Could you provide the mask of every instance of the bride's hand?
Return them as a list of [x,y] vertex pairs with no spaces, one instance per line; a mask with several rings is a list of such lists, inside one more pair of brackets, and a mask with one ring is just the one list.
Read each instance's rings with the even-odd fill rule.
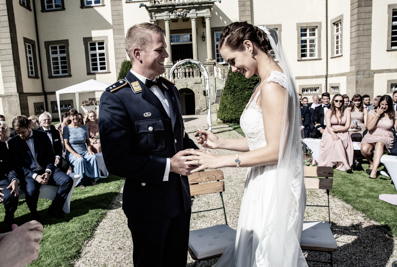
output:
[[195,134],[197,140],[199,144],[200,144],[205,148],[209,148],[214,149],[219,148],[219,144],[220,138],[219,139],[216,135],[209,131],[199,129]]
[[181,158],[185,160],[185,162],[184,163],[192,166],[195,165],[199,166],[195,169],[190,172],[192,173],[197,172],[206,169],[215,169],[221,167],[218,161],[220,157],[221,156],[207,151],[192,150],[189,156],[185,156]]

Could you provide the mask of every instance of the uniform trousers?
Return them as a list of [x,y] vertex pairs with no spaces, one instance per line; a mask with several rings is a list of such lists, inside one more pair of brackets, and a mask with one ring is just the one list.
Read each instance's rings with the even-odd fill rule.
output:
[[188,211],[168,220],[152,222],[137,222],[128,217],[128,226],[132,234],[133,246],[133,261],[135,267],[185,267],[187,261],[188,243],[190,222],[191,210]]

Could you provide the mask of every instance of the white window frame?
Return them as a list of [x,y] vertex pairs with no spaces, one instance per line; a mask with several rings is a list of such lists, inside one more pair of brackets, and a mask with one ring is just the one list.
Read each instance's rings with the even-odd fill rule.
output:
[[[106,44],[104,40],[96,40],[98,41],[94,41],[88,42],[89,63],[90,65],[90,72],[93,73],[107,72],[106,50]],[[92,44],[95,44],[95,50],[91,50]],[[95,62],[93,61],[96,57],[97,61]],[[103,65],[99,64],[101,63],[105,63]],[[98,68],[95,71],[94,68]],[[99,48],[103,47],[103,49]]]
[[[84,0],[84,5],[88,7],[91,6],[98,6],[103,5],[103,0],[99,0],[99,4],[95,4],[94,2],[98,0]],[[89,3],[90,1],[91,3],[91,4]]]
[[341,21],[338,21],[333,24],[334,28],[334,56],[338,56],[342,55],[342,25]]
[[[62,2],[61,0],[44,0],[45,10],[49,11],[54,10],[59,10],[63,8],[62,6]],[[60,3],[60,7],[56,7],[56,2],[59,1]],[[48,8],[49,4],[53,5],[52,6],[52,8]],[[50,3],[48,3],[48,1],[52,2]]]
[[[397,49],[397,9],[393,9],[392,11],[391,26],[391,38],[390,43],[391,49]],[[395,38],[395,41],[393,41],[393,38]],[[394,46],[393,44],[394,42]]]
[[[224,64],[227,63],[223,58],[220,53],[218,48],[220,35],[222,34],[222,31],[215,31],[214,34],[214,40],[215,54],[215,58],[216,62],[220,64]],[[219,34],[219,38],[217,38],[217,34]],[[220,60],[218,62],[218,58],[222,60]]]
[[[64,76],[69,75],[69,71],[67,55],[67,45],[63,44],[58,44],[60,45],[50,45],[49,47],[49,51],[51,67],[52,76],[56,77],[60,76]],[[54,71],[54,61],[55,59],[58,63],[59,69],[59,74],[55,74]],[[66,71],[62,69],[62,62],[66,62]],[[57,53],[55,54],[53,54],[52,48],[55,47],[56,47]],[[63,46],[65,51],[65,53],[61,53],[60,50],[61,50],[60,47]]]
[[26,54],[28,67],[28,76],[30,77],[34,77],[36,76],[35,71],[34,52],[33,49],[34,49],[33,45],[29,43],[25,43]]
[[[306,27],[301,27],[300,30],[299,34],[301,35],[300,38],[301,41],[299,45],[300,45],[300,53],[301,59],[317,59],[318,57],[318,27],[316,26],[308,26]],[[306,31],[306,37],[302,36],[302,31]],[[306,50],[306,56],[302,56],[304,52],[302,52],[305,48]],[[309,36],[312,31],[314,28],[314,36]],[[302,41],[306,41],[305,45],[302,44]],[[311,53],[314,53],[314,56],[310,56]],[[314,45],[314,47],[310,48],[310,45]],[[311,52],[310,53],[310,49],[315,50]],[[306,46],[306,48],[303,47]]]
[[339,93],[339,86],[330,86],[331,88],[331,94],[335,94]]

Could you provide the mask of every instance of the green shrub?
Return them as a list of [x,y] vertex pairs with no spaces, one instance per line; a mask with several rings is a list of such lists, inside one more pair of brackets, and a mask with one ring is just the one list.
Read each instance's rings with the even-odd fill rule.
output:
[[128,72],[131,68],[132,66],[131,61],[128,60],[124,60],[121,65],[120,72],[119,70],[118,80],[124,79],[126,76]]
[[234,122],[238,123],[241,115],[253,92],[254,86],[260,81],[257,75],[252,76],[250,79],[246,79],[241,73],[237,72],[233,73],[230,68],[222,95],[219,109],[218,114],[218,118],[224,122],[232,123]]

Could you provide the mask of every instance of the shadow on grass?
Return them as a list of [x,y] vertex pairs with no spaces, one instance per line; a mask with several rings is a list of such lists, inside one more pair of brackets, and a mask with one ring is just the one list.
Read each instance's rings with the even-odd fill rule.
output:
[[[332,231],[338,243],[338,249],[332,254],[334,266],[386,266],[393,251],[393,238],[384,234],[384,231],[378,226],[374,225],[363,227],[361,223],[348,226],[344,226],[332,225]],[[325,266],[324,263],[319,263],[311,262],[311,260],[322,261],[330,261],[330,253],[309,251],[307,258],[309,266]]]

